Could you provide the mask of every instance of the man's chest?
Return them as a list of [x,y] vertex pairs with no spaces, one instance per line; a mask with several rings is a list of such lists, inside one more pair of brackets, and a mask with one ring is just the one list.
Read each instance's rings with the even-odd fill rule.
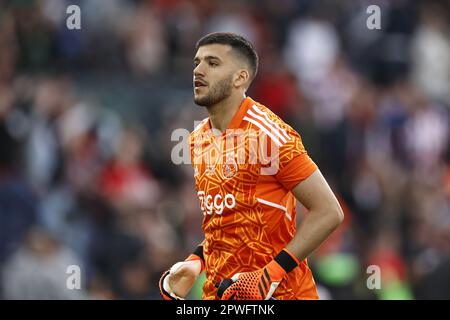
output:
[[255,202],[254,196],[260,172],[261,167],[256,157],[252,157],[252,141],[247,137],[245,138],[233,136],[223,136],[219,137],[207,137],[194,143],[192,147],[192,158],[193,162],[195,183],[201,206],[204,213],[209,214],[215,213],[221,214],[233,209],[237,206],[244,205],[249,205]]
[[192,146],[192,156],[194,171],[194,177],[197,186],[208,184],[217,184],[223,187],[234,187],[246,181],[248,184],[255,183],[260,172],[260,164],[258,160],[258,142],[257,137],[235,133],[217,137],[209,135],[196,140]]

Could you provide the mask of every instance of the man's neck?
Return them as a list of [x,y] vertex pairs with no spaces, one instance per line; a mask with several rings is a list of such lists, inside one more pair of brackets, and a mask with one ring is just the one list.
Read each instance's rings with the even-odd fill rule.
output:
[[209,116],[210,121],[213,129],[221,130],[219,132],[224,132],[228,127],[231,121],[245,98],[245,96],[238,95],[240,96],[231,96],[221,101],[217,104],[211,106],[207,108]]

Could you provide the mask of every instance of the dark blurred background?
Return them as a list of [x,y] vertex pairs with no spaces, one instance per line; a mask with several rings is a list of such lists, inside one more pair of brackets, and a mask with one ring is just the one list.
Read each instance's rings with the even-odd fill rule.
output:
[[[246,1],[174,0],[0,0],[0,299],[160,299],[157,283],[162,272],[189,254],[202,239],[201,226],[202,216],[194,188],[191,166],[171,163],[172,131],[177,128],[193,129],[194,122],[207,117],[205,110],[193,104],[192,76],[195,41],[208,32],[231,31],[244,35],[255,44],[260,56],[260,71],[248,95],[270,107],[301,134],[305,146],[330,183],[346,213],[346,221],[309,260],[322,299],[450,299],[450,1],[250,0]],[[81,30],[66,29],[66,7],[76,3],[81,9]],[[66,289],[67,266],[75,264],[81,267],[81,290]],[[367,6],[374,4],[381,8],[381,30],[367,29]],[[369,265],[379,266],[381,273],[381,289],[368,289]],[[200,298],[201,278],[189,298]],[[305,210],[299,207],[299,222]]]

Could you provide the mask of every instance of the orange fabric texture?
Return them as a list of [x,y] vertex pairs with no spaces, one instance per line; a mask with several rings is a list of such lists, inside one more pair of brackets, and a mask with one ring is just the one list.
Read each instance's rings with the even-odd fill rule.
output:
[[[290,242],[296,231],[296,200],[290,190],[309,176],[318,168],[306,153],[299,134],[266,107],[247,97],[231,121],[227,130],[218,135],[213,134],[209,118],[202,121],[190,135],[190,149],[196,187],[201,209],[204,215],[202,226],[205,237],[203,244],[203,253],[205,261],[206,281],[203,290],[203,299],[217,299],[215,284],[238,273],[255,271],[264,267]],[[280,284],[273,296],[278,299],[316,299],[317,295],[313,277],[305,259]]]

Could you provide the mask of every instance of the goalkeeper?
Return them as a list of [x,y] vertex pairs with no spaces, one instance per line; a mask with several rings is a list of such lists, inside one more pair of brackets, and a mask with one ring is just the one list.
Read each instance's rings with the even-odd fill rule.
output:
[[[268,108],[247,96],[246,92],[257,73],[258,65],[258,56],[252,44],[241,36],[230,33],[214,33],[205,36],[197,42],[193,73],[194,99],[196,104],[206,108],[209,116],[200,123],[191,133],[189,142],[196,189],[200,206],[204,216],[202,226],[205,238],[201,245],[185,261],[177,263],[160,278],[160,289],[164,299],[184,299],[200,273],[206,271],[206,280],[203,286],[203,299],[230,299],[245,300],[274,298],[279,299],[318,299],[314,278],[308,266],[307,258],[338,226],[343,220],[343,213],[335,196],[317,166],[308,155],[299,134]],[[308,210],[297,231],[296,220],[296,200]]]

